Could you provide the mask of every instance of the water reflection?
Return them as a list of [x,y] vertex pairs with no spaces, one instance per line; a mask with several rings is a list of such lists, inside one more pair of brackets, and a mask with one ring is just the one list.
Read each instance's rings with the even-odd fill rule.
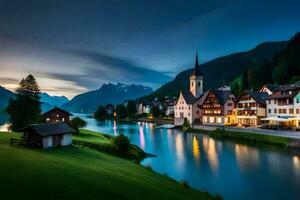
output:
[[183,135],[181,134],[176,134],[175,139],[175,144],[177,159],[176,165],[179,169],[183,169],[185,160],[184,152],[183,139]]
[[113,124],[114,123],[113,125],[114,135],[117,135],[117,124],[115,120],[114,120]]
[[208,136],[204,135],[202,140],[204,152],[205,152],[211,169],[215,172],[217,172],[219,164],[217,151],[216,147],[216,143],[214,139],[213,139]]
[[187,134],[175,129],[159,129],[155,128],[155,124],[144,123],[119,123],[99,122],[92,119],[79,116],[85,119],[88,123],[87,129],[107,133],[113,135],[122,133],[129,137],[130,141],[139,146],[149,153],[155,154],[157,156],[143,160],[141,164],[150,166],[156,171],[160,173],[165,174],[179,181],[186,180],[193,187],[198,189],[205,190],[213,194],[220,194],[226,200],[237,200],[270,199],[274,200],[289,199],[297,199],[300,195],[299,184],[300,186],[300,151],[291,151],[290,149],[261,144],[248,143],[239,144],[234,141],[210,138],[210,136],[199,134]]
[[252,170],[259,167],[259,158],[258,151],[255,149],[245,145],[237,144],[235,146],[235,153],[238,165],[241,170]]
[[139,128],[139,133],[140,145],[143,150],[145,149],[145,139],[144,130],[142,125],[140,125]]
[[194,136],[193,139],[193,153],[194,157],[197,162],[198,163],[199,163],[200,157],[200,151],[199,144],[198,140],[196,136]]

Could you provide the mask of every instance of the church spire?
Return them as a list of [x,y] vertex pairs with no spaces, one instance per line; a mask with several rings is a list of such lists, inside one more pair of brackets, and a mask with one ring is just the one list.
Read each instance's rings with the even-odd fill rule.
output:
[[198,55],[196,51],[195,65],[194,70],[195,75],[198,76],[202,76],[202,71],[200,65],[199,66]]

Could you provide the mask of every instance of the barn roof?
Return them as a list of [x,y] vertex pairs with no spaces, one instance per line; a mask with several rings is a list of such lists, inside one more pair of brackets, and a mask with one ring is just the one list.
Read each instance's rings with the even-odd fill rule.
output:
[[63,112],[71,116],[73,115],[67,111],[62,109],[58,107],[55,107],[51,109],[44,113],[42,114],[45,115],[46,115],[52,112],[57,110],[61,112]]
[[75,133],[76,131],[68,126],[68,125],[62,122],[57,122],[59,123],[46,123],[36,124],[32,124],[20,130],[21,131],[27,131],[32,130],[36,132],[39,135],[43,137],[53,135],[57,135],[67,133]]

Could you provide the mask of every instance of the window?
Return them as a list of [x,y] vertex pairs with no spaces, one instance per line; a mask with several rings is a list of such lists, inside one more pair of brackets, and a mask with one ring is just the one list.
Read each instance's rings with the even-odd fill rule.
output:
[[293,114],[293,109],[289,109],[289,114]]
[[62,122],[66,121],[65,120],[65,118],[62,118]]
[[268,103],[271,104],[271,100],[268,100]]
[[300,103],[300,99],[298,98],[296,98],[296,102],[299,103]]
[[46,122],[50,122],[50,118],[46,118]]
[[202,86],[201,85],[200,80],[198,83],[198,87]]
[[296,109],[296,114],[299,114],[299,108]]
[[282,113],[285,114],[287,113],[287,109],[282,109]]
[[277,114],[277,109],[274,109],[274,113]]
[[222,121],[221,117],[218,117],[217,119],[217,123],[222,123]]
[[57,114],[56,117],[59,117],[59,114]]
[[271,109],[268,109],[268,113],[271,114]]

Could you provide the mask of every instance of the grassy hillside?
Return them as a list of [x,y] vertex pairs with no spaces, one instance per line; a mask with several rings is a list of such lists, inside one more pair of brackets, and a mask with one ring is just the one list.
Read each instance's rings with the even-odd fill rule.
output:
[[[270,60],[276,54],[282,51],[286,46],[288,42],[282,41],[284,42],[271,42],[263,43],[257,46],[253,49],[249,51],[238,53],[233,54],[215,59],[201,65],[203,70],[204,80],[204,89],[206,90],[210,88],[217,88],[224,84],[228,84],[238,76],[247,68],[253,66],[257,66],[258,65],[253,63],[259,63],[265,60]],[[189,90],[189,77],[193,69],[189,69],[179,73],[174,80],[165,84],[150,95],[142,98],[147,100],[152,99],[155,97],[162,97],[166,95],[172,96],[173,95],[178,95],[180,90]],[[200,60],[201,58],[201,52],[200,54]]]
[[20,147],[13,147],[8,144],[11,137],[20,137],[14,133],[0,133],[0,178],[1,198],[6,199],[106,199],[178,199],[212,199],[208,194],[199,192],[182,186],[173,180],[161,175],[155,173],[130,161],[115,157],[85,148],[70,147],[53,149],[54,150],[31,149]]

